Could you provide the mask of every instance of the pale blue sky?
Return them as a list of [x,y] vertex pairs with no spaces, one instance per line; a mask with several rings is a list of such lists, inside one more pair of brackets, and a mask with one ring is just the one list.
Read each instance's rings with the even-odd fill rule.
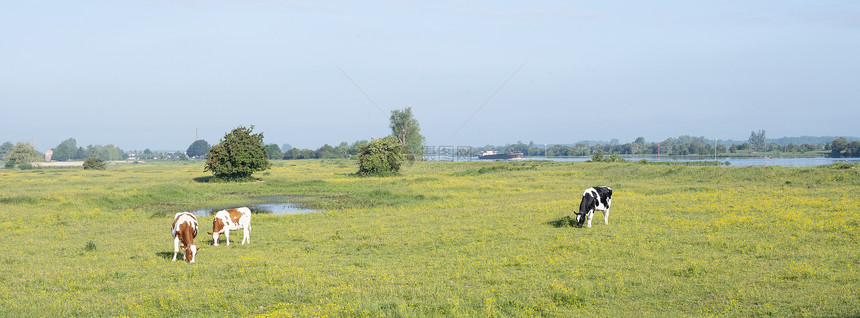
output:
[[143,149],[184,150],[193,142],[198,127],[202,138],[213,144],[234,127],[255,125],[267,142],[315,149],[322,145],[389,135],[389,111],[411,105],[429,145],[483,145],[533,141],[539,144],[618,139],[627,143],[640,136],[651,142],[682,135],[745,140],[752,130],[766,129],[769,137],[812,135],[860,136],[860,1],[396,1],[162,0],[84,0],[80,1],[5,1],[0,12],[0,141],[32,141],[43,151],[72,136],[80,144],[113,144],[125,150]]

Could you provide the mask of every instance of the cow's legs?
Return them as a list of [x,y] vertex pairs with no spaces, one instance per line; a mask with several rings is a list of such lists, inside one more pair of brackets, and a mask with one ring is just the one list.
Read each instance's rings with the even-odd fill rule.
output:
[[587,214],[587,228],[591,228],[592,226],[591,222],[593,217],[594,211],[594,209]]
[[245,244],[247,240],[247,243],[250,243],[250,235],[248,227],[245,227],[243,230],[243,239],[241,243],[241,244]]
[[608,225],[609,211],[609,209],[605,209],[607,210],[603,210],[605,225]]
[[229,229],[225,229],[224,233],[225,235],[226,241],[226,245],[230,245],[229,236],[230,231]]
[[179,239],[180,238],[176,237],[174,239],[174,252],[173,261],[175,261],[178,253],[179,251]]

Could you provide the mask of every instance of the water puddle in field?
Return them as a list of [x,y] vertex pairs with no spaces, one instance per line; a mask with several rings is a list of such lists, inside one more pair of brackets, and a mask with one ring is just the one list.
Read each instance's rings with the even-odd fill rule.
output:
[[[321,210],[302,208],[300,203],[290,202],[290,200],[295,199],[295,196],[267,196],[263,197],[255,197],[254,199],[262,202],[245,206],[249,208],[253,214],[291,215],[299,214],[316,213],[322,212]],[[192,211],[190,212],[197,216],[206,216],[213,215],[219,211],[226,209],[243,207],[241,206],[229,206],[231,207],[226,207],[203,209]]]

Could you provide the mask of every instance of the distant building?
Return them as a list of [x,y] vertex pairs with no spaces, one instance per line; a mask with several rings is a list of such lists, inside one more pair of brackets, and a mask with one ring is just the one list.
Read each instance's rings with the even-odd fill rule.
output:
[[48,149],[45,153],[45,161],[51,161],[52,157],[53,151],[52,149]]

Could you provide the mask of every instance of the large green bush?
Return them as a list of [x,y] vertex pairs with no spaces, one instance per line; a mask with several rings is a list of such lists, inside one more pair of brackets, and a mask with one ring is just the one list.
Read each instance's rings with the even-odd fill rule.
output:
[[371,141],[365,146],[361,147],[359,153],[359,169],[358,174],[363,175],[376,175],[394,173],[399,172],[401,165],[406,159],[404,146],[393,136],[389,136],[379,139],[375,139]]
[[252,134],[253,124],[250,129],[240,126],[236,128],[222,138],[219,144],[212,146],[206,156],[207,161],[203,170],[213,172],[215,181],[251,181],[253,172],[267,170],[272,166],[268,160],[268,148],[263,145],[263,133]]
[[106,170],[106,164],[104,160],[100,158],[95,157],[91,157],[86,160],[83,164],[83,169],[88,170]]

